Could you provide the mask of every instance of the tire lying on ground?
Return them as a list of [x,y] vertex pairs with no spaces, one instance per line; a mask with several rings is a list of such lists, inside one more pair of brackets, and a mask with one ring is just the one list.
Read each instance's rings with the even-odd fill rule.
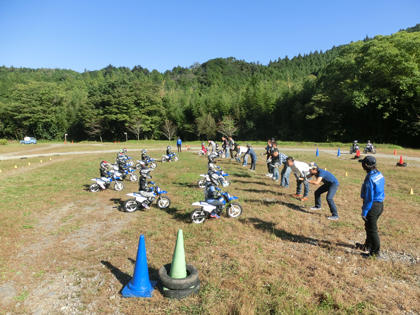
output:
[[162,292],[174,290],[181,291],[186,290],[190,290],[190,294],[193,293],[191,290],[198,286],[199,288],[199,283],[198,272],[196,268],[192,265],[188,264],[186,265],[187,271],[187,278],[175,279],[169,276],[171,264],[166,264],[159,269],[159,278],[163,286],[164,287],[171,290],[165,290]]
[[162,290],[163,294],[164,297],[176,299],[181,299],[193,294],[197,292],[200,288],[200,284],[199,279],[197,283],[195,286],[185,289],[173,290],[169,289],[165,289],[165,288]]

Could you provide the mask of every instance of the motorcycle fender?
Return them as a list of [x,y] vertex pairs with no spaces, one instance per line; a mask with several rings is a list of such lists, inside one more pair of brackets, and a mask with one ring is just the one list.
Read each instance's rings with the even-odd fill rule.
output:
[[162,190],[162,192],[161,190],[159,194],[167,194],[169,192],[165,191]]

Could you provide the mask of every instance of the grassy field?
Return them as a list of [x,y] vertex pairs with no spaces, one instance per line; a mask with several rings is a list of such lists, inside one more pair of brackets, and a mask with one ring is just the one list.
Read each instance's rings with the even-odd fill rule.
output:
[[[309,201],[302,203],[289,196],[294,193],[295,181],[291,176],[291,188],[283,189],[265,176],[266,166],[260,157],[255,175],[233,161],[223,160],[218,164],[230,174],[232,185],[226,190],[238,197],[245,211],[239,219],[220,218],[197,226],[190,223],[191,203],[201,199],[203,194],[195,185],[201,173],[206,171],[206,160],[186,151],[180,155],[180,161],[172,164],[159,164],[152,178],[169,193],[173,205],[165,211],[154,208],[129,214],[118,210],[120,202],[128,198],[125,194],[137,190],[137,184],[125,182],[126,187],[122,193],[110,190],[94,194],[86,191],[86,187],[98,173],[99,162],[103,159],[113,160],[116,154],[53,157],[49,158],[1,162],[0,212],[0,314],[26,314],[30,313],[49,314],[247,314],[314,313],[318,314],[345,313],[388,313],[415,314],[420,312],[419,264],[420,248],[420,227],[418,223],[420,204],[420,167],[397,168],[379,160],[379,167],[387,181],[385,210],[379,222],[381,239],[385,260],[365,260],[353,247],[355,241],[364,241],[364,231],[360,213],[360,187],[365,175],[358,162],[323,154],[316,159],[319,165],[333,172],[341,183],[336,199],[341,221],[331,222],[326,219],[329,213],[324,199],[324,210],[314,213],[308,210],[313,204],[312,186]],[[177,232],[180,227],[184,231],[187,262],[198,268],[202,285],[199,294],[180,301],[166,300],[157,289],[152,299],[123,299],[119,292],[132,275],[139,234],[145,234],[151,279],[157,279],[157,270],[171,260]],[[315,160],[314,152],[295,152],[295,158],[307,162]],[[160,157],[160,152],[152,151],[152,156]],[[155,143],[149,147],[161,146],[165,143]],[[90,150],[96,150],[89,144],[83,144]],[[119,145],[107,144],[110,149]],[[409,194],[410,188],[414,190],[414,195]],[[129,148],[138,146],[131,143]]]

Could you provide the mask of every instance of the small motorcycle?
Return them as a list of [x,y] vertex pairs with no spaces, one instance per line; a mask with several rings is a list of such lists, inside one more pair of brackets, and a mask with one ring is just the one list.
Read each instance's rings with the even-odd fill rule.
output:
[[156,201],[157,206],[161,209],[165,209],[169,207],[171,203],[170,199],[166,195],[167,191],[162,190],[153,182],[149,182],[150,186],[148,187],[148,191],[144,192],[133,192],[126,195],[135,198],[127,200],[123,204],[123,210],[127,212],[133,212],[143,208],[143,204],[147,204],[149,206]]
[[350,147],[349,154],[352,154],[357,152],[358,149],[359,151],[359,145],[357,144],[352,144]]
[[161,161],[163,162],[167,162],[178,161],[178,156],[174,153],[172,153],[168,155],[162,155]]
[[[229,176],[229,174],[222,171],[213,172],[218,175],[218,180],[221,186],[223,187],[227,187],[231,184],[230,183],[225,177]],[[206,181],[207,183],[210,179],[208,174],[201,174],[200,177],[202,177],[197,183],[199,188],[204,189],[206,185]]]
[[114,190],[119,191],[123,190],[124,186],[122,182],[123,181],[122,174],[119,172],[115,172],[109,177],[105,177],[90,179],[96,183],[90,185],[89,190],[91,192],[97,192],[101,190],[105,190],[109,188],[112,182],[113,184],[114,182]]
[[226,208],[227,216],[230,218],[235,218],[239,217],[242,213],[242,208],[239,203],[231,202],[238,199],[238,197],[232,196],[226,192],[222,192],[221,196],[219,199],[224,205],[222,209],[218,210],[216,206],[210,204],[204,201],[200,201],[192,203],[193,206],[200,206],[192,212],[191,217],[191,221],[196,224],[200,224],[210,217],[210,214],[216,209],[216,214],[221,215],[224,208]]
[[376,154],[376,150],[374,146],[372,145],[368,146],[367,145],[364,149],[364,154],[370,153],[375,154]]
[[141,161],[143,160],[137,160],[136,167],[136,169],[140,169],[141,167],[140,161],[141,162],[143,162],[147,168],[155,169],[157,167],[156,160],[152,158],[148,158],[148,159]]

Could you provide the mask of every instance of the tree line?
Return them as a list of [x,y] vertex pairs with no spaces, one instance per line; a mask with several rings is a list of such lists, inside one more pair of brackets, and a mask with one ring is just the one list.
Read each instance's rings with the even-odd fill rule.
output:
[[26,135],[44,139],[62,139],[66,132],[73,140],[124,140],[126,131],[131,139],[158,139],[178,135],[187,140],[213,138],[230,133],[239,138],[259,140],[273,137],[284,140],[331,141],[371,140],[420,147],[420,34],[418,26],[387,36],[378,36],[327,50],[289,58],[280,58],[265,65],[229,58],[218,58],[188,67],[177,67],[163,73],[138,66],[132,68],[108,66],[102,70],[79,73],[71,70],[0,67],[0,138],[20,139]]

